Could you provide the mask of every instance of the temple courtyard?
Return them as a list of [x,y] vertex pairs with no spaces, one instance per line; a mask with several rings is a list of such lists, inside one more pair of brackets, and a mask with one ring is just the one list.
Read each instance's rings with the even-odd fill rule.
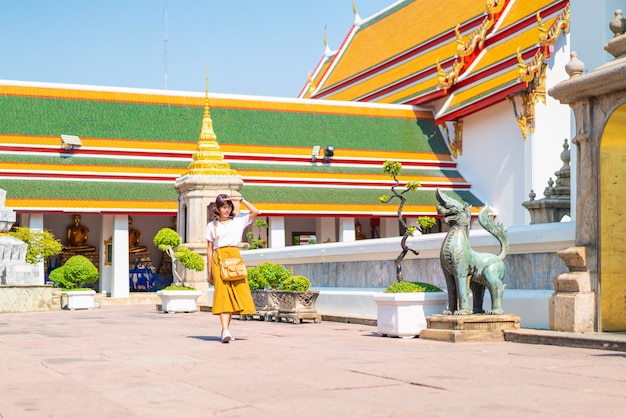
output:
[[[429,340],[380,337],[373,325],[328,321],[298,324],[234,320],[231,329],[236,341],[220,344],[218,319],[208,312],[164,314],[150,304],[111,306],[90,310],[11,313],[0,316],[0,418],[29,417],[347,417],[421,417],[622,416],[626,401],[626,351],[551,345],[548,332],[543,333],[543,345],[515,342],[451,343]],[[617,341],[626,342],[626,334],[613,334]]]

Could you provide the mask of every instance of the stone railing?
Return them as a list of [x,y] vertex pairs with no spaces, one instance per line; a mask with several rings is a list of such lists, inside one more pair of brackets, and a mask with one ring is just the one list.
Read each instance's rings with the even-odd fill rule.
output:
[[[307,276],[315,287],[362,288],[383,288],[395,280],[395,259],[400,251],[400,237],[394,237],[341,243],[335,243],[252,250],[242,252],[245,261],[248,266],[253,266],[269,261],[283,264],[293,269],[294,274]],[[545,290],[553,289],[552,279],[568,269],[555,252],[574,245],[575,233],[574,222],[542,224],[508,228],[509,253],[504,259],[507,269],[505,280],[508,289]],[[446,233],[436,233],[409,238],[408,246],[420,252],[417,257],[409,253],[402,263],[404,279],[410,281],[426,281],[445,288],[445,281],[440,267],[439,252]],[[497,240],[481,228],[470,231],[470,240],[473,250],[496,253],[500,250]]]

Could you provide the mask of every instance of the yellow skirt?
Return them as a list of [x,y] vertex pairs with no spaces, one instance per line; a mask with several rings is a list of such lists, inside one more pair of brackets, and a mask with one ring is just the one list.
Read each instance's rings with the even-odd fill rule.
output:
[[235,247],[223,247],[214,252],[213,257],[212,275],[214,284],[214,295],[213,299],[212,314],[217,315],[223,313],[230,313],[243,315],[256,313],[256,309],[252,297],[248,282],[247,277],[241,280],[224,282],[221,278],[220,273],[220,269],[216,251],[219,251],[221,259],[240,256],[239,248]]

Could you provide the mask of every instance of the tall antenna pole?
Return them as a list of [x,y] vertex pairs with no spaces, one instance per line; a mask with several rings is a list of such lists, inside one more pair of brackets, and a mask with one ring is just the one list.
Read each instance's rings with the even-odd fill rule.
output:
[[168,15],[167,0],[165,0],[164,9],[164,53],[163,57],[164,65],[164,89],[167,90],[168,88],[168,70],[167,66],[168,62],[167,61],[168,57],[167,55],[168,33],[168,20],[167,22]]

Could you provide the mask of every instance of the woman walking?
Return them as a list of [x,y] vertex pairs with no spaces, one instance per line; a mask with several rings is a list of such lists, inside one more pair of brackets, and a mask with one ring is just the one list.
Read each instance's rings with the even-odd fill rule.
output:
[[[213,220],[207,224],[205,236],[208,243],[207,255],[208,259],[207,268],[209,285],[214,285],[212,313],[220,316],[221,328],[221,343],[227,343],[234,339],[229,330],[230,323],[233,314],[243,315],[252,314],[256,311],[248,283],[247,277],[243,279],[234,281],[222,281],[220,274],[220,269],[218,257],[223,260],[227,258],[240,256],[239,248],[245,228],[250,225],[259,212],[255,206],[241,197],[231,197],[226,194],[220,194],[216,198],[213,214]],[[233,201],[243,202],[250,212],[235,215]]]

